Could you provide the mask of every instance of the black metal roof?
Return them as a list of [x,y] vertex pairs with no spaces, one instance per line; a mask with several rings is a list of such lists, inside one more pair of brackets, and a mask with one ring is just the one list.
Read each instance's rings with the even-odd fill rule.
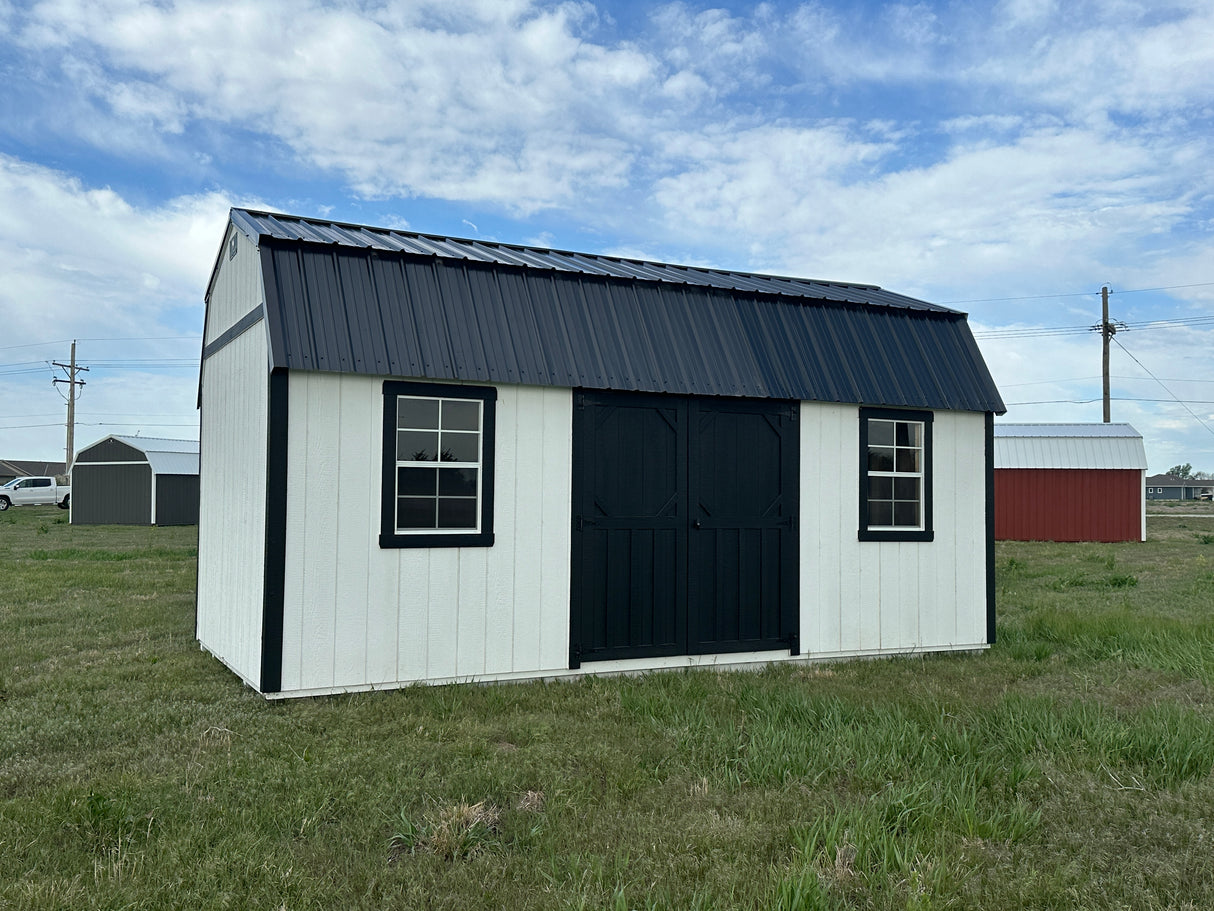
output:
[[407,377],[728,396],[762,397],[994,412],[1005,409],[962,313],[870,286],[730,272],[395,231],[234,209],[231,222],[260,246],[272,365],[285,368]]

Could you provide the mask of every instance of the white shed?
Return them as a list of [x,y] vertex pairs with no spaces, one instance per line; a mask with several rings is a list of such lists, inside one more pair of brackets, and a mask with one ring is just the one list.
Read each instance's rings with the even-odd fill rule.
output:
[[586,673],[985,648],[993,639],[993,414],[1005,410],[961,313],[869,286],[726,272],[341,224],[236,209],[209,282],[200,394],[202,441],[197,632],[201,644],[266,696],[308,695],[426,683],[544,678]]

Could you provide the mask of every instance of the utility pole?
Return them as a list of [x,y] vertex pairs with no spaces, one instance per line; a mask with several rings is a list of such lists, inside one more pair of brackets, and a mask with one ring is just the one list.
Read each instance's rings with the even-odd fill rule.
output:
[[78,372],[87,372],[89,368],[78,366],[76,362],[76,340],[72,340],[70,363],[64,364],[57,362],[52,362],[55,366],[67,371],[67,379],[53,378],[52,384],[66,383],[69,387],[66,428],[66,446],[65,473],[70,474],[74,452],[74,431],[76,387],[85,385],[85,381],[76,379]]
[[1106,284],[1102,289],[1102,314],[1101,331],[1103,344],[1102,363],[1103,397],[1103,423],[1110,423],[1111,419],[1110,394],[1110,340],[1117,330],[1109,321],[1109,309],[1108,304],[1109,290]]

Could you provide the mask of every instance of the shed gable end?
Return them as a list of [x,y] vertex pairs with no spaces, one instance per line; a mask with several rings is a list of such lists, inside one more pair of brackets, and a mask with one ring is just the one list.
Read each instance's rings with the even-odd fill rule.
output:
[[75,460],[75,464],[102,462],[147,462],[147,456],[141,451],[116,439],[108,438],[80,451]]

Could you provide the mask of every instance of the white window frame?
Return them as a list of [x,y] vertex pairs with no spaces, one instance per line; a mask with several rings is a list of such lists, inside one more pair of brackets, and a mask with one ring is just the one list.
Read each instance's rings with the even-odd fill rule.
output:
[[[494,421],[496,394],[495,388],[398,381],[384,381],[383,471],[381,497],[381,547],[491,546],[493,542],[492,518]],[[433,526],[400,526],[401,500],[412,494],[400,490],[401,469],[419,469],[435,471],[435,487],[433,494],[417,493],[417,499],[433,499],[435,512]],[[442,494],[442,474],[445,469],[472,469],[476,471],[476,496]],[[435,434],[436,448],[433,459],[400,458],[401,433]],[[436,404],[434,426],[401,426],[400,405],[402,401],[432,402]],[[443,500],[472,501],[474,524],[455,527],[438,527]],[[443,412],[447,404],[477,405],[477,429],[443,428]],[[476,436],[477,459],[443,460],[444,439],[447,435],[463,437]]]
[[[860,540],[890,541],[930,541],[934,539],[932,523],[932,412],[861,408],[859,522],[858,536]],[[876,524],[870,522],[870,481],[874,478],[889,478],[895,494],[898,480],[915,479],[918,483],[918,523],[914,525]],[[871,466],[871,451],[875,448],[893,450],[892,471]],[[869,438],[876,424],[892,424],[892,445],[876,444]],[[918,444],[911,446],[898,444],[898,424],[914,426],[917,430]],[[916,452],[917,470],[899,469],[899,452]],[[891,498],[888,502],[895,508],[899,500]]]

